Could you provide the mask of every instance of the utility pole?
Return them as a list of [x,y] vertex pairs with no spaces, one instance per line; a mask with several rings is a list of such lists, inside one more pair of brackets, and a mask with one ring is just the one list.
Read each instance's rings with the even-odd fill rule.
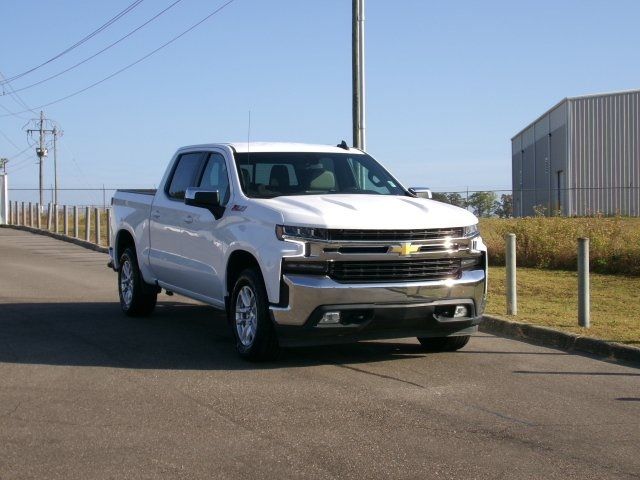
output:
[[45,148],[44,129],[44,115],[43,111],[40,112],[39,133],[39,148],[36,149],[36,152],[39,158],[39,193],[40,205],[44,204],[43,188],[44,182],[44,157],[47,156],[47,149]]
[[[62,131],[58,129],[56,124],[45,118],[44,112],[41,110],[39,119],[34,119],[29,123],[34,127],[26,130],[28,135],[35,133],[39,134],[38,146],[36,149],[36,153],[39,159],[39,191],[40,205],[44,205],[44,158],[49,155],[46,146],[46,134],[53,134],[54,158],[54,181],[55,187],[54,196],[54,203],[57,203],[58,199],[57,164],[57,140],[58,136],[62,135]],[[52,129],[46,127],[52,125]]]
[[353,143],[354,147],[362,150],[366,150],[365,119],[365,87],[364,64],[364,0],[352,0],[352,74],[353,108],[352,114],[353,126]]
[[54,204],[58,204],[58,187],[57,164],[57,137],[59,132],[55,124],[52,131],[53,139],[53,149],[54,153],[53,157],[54,163]]

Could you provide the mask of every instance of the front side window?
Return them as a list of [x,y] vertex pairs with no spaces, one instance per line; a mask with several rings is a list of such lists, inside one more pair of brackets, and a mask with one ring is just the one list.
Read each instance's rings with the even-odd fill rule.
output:
[[248,197],[267,198],[290,195],[337,194],[361,194],[408,195],[400,185],[386,170],[371,157],[365,154],[352,155],[346,154],[286,152],[282,153],[252,152],[253,153],[235,153],[236,166],[241,177],[243,191]]
[[194,153],[187,153],[180,156],[175,167],[167,193],[173,199],[183,200],[185,195],[186,189],[196,185],[196,177],[199,171],[203,154],[199,152]]
[[224,157],[218,153],[212,153],[210,155],[203,172],[199,187],[208,190],[218,190],[220,201],[223,206],[227,204],[229,199],[230,193],[228,176]]

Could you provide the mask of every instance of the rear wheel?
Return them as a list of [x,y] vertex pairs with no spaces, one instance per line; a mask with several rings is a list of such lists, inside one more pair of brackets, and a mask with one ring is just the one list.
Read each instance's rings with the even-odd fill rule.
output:
[[450,337],[437,337],[433,338],[425,337],[417,337],[424,350],[432,352],[447,352],[459,350],[465,346],[470,341],[470,336],[454,336]]
[[157,288],[144,282],[137,261],[137,257],[133,248],[127,247],[121,256],[119,262],[118,278],[119,294],[121,308],[124,313],[129,316],[143,316],[151,314],[155,307],[157,299]]
[[280,351],[275,330],[269,317],[267,293],[261,275],[254,269],[245,269],[235,281],[230,303],[230,318],[238,353],[241,357],[254,361],[263,361],[275,359]]

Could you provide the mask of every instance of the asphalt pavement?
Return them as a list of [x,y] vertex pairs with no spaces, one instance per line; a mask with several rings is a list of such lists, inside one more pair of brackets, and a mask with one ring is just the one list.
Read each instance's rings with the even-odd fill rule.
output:
[[106,267],[106,255],[47,237],[9,229],[0,229],[0,479],[225,478],[582,478],[640,478],[640,369],[478,333],[459,353],[424,354],[415,339],[286,350],[277,363],[251,364],[237,358],[224,314],[186,299],[162,294],[155,315],[144,319],[127,319],[119,310],[115,274]]

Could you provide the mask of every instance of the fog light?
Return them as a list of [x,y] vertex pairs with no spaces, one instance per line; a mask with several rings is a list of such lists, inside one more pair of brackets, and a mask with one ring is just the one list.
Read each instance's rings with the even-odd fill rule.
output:
[[454,314],[454,318],[465,317],[469,316],[468,315],[469,311],[467,307],[463,305],[457,305],[455,308]]
[[341,317],[340,312],[327,312],[325,313],[324,313],[318,324],[325,324],[323,325],[332,324],[336,324],[340,323],[340,319]]

